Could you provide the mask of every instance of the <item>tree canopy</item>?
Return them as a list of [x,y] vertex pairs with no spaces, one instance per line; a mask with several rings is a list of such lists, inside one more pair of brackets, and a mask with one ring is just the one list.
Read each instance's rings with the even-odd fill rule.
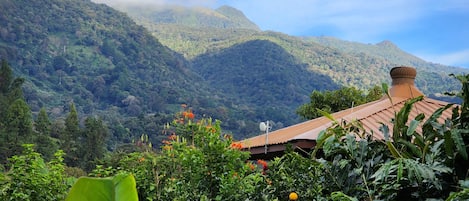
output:
[[367,91],[367,93],[354,87],[343,87],[337,90],[331,91],[320,91],[316,90],[311,93],[310,98],[310,103],[305,104],[301,106],[297,109],[297,114],[306,119],[313,119],[322,116],[318,109],[328,113],[336,112],[356,106],[379,99],[383,94],[381,89],[378,85],[374,87]]

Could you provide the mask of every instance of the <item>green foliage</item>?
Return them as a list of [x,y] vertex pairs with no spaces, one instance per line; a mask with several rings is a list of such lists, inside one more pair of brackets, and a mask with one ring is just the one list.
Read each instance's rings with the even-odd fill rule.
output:
[[23,154],[14,156],[10,159],[11,163],[11,167],[9,171],[3,174],[0,181],[0,199],[3,200],[64,200],[67,191],[69,187],[66,177],[64,176],[63,151],[58,151],[50,162],[46,163],[44,162],[39,153],[35,152],[32,144],[23,145]]
[[[380,188],[380,196],[398,199],[405,197],[445,197],[452,188],[448,183],[453,183],[459,179],[466,177],[461,174],[466,168],[461,168],[460,164],[464,162],[463,158],[467,156],[467,148],[463,139],[464,129],[458,128],[456,123],[459,118],[459,108],[449,104],[437,110],[421,124],[425,116],[422,114],[417,115],[414,119],[409,120],[409,115],[413,105],[417,102],[423,100],[423,97],[417,97],[406,102],[400,111],[395,113],[395,118],[393,118],[393,132],[391,137],[388,128],[384,124],[381,130],[385,138],[385,144],[394,158],[382,165],[378,171],[373,175],[375,184]],[[453,115],[452,119],[448,119],[441,123],[439,122],[440,114],[453,107]],[[416,129],[418,125],[422,125],[422,130],[419,134]],[[451,174],[453,178],[449,177]]]
[[102,178],[80,177],[77,181],[72,187],[68,195],[67,196],[66,201],[138,201],[138,197],[136,189],[136,184],[133,175],[129,174],[120,174],[110,178]]
[[99,166],[92,172],[92,176],[110,176],[122,171],[132,173],[136,178],[137,188],[140,200],[199,200],[204,199],[227,200],[240,200],[251,199],[258,200],[262,195],[258,193],[264,186],[258,185],[265,182],[260,173],[250,168],[250,163],[246,163],[250,154],[239,150],[239,145],[235,144],[230,137],[221,133],[219,121],[214,122],[210,119],[204,119],[194,122],[188,112],[183,112],[187,115],[178,116],[172,124],[167,126],[165,131],[169,135],[169,139],[165,140],[160,153],[156,154],[150,150],[126,154],[117,154],[110,159],[110,163]]
[[461,82],[462,88],[459,94],[463,101],[460,107],[455,107],[453,110],[453,115],[451,123],[446,123],[451,125],[450,131],[445,133],[445,138],[448,142],[446,147],[448,154],[453,154],[453,150],[457,150],[454,153],[454,161],[450,160],[455,164],[455,171],[458,179],[463,180],[467,178],[469,174],[469,162],[468,158],[469,146],[469,84],[469,75],[451,75]]
[[[258,26],[245,17],[242,12],[232,7],[226,6],[222,6],[216,10],[212,10],[207,8],[178,6],[164,6],[152,7],[135,5],[133,6],[119,6],[119,9],[122,9],[131,14],[135,17],[141,19],[148,19],[148,23],[147,21],[141,23],[163,24],[178,23],[185,26],[197,28],[201,27],[208,28],[245,29],[259,30]],[[111,6],[114,2],[110,2]]]
[[2,59],[1,63],[0,72],[0,97],[6,101],[8,101],[5,103],[10,103],[16,100],[17,99],[21,99],[23,98],[23,94],[21,88],[22,84],[24,83],[24,79],[22,78],[14,78],[12,69],[11,68],[8,63],[5,59]]
[[[376,200],[433,199],[462,200],[467,199],[467,179],[459,175],[468,167],[460,167],[464,162],[462,149],[466,148],[464,129],[458,120],[466,117],[459,112],[459,108],[450,104],[437,110],[427,118],[420,114],[412,119],[409,116],[414,104],[422,100],[422,96],[406,102],[401,110],[394,113],[392,137],[388,127],[383,126],[381,130],[386,137],[382,142],[372,138],[372,133],[367,132],[358,121],[340,122],[324,111],[319,112],[332,121],[333,125],[320,133],[310,157],[304,157],[309,154],[301,151],[295,153],[290,147],[284,155],[268,162],[261,160],[257,161],[257,166],[249,159],[249,153],[241,150],[242,145],[232,141],[231,136],[221,133],[221,123],[208,118],[196,119],[191,109],[178,113],[172,123],[165,125],[163,134],[168,138],[164,140],[160,151],[154,153],[148,135],[142,135],[140,140],[136,143],[137,151],[129,153],[116,152],[104,159],[89,176],[123,178],[122,175],[134,175],[136,179],[131,182],[131,187],[123,187],[124,191],[132,190],[138,192],[132,199],[147,200],[282,200],[287,198],[291,192],[295,192],[301,200]],[[13,157],[11,169],[0,177],[1,198],[16,198],[24,200],[40,200],[39,196],[47,196],[51,200],[62,199],[70,182],[65,180],[62,152],[57,153],[57,158],[46,164],[37,152],[32,151],[32,145],[25,145],[25,155]],[[89,195],[87,188],[95,184],[83,184],[88,181],[109,187],[114,185],[112,179],[86,178],[77,183],[77,188],[88,192],[83,193],[73,188],[69,196]],[[98,119],[89,118],[84,122],[87,128],[101,127]],[[440,118],[442,113],[453,107],[453,117],[443,122]],[[91,187],[99,193],[113,192],[114,186],[105,191],[102,187]],[[30,189],[39,189],[46,195],[34,193]],[[417,124],[422,126],[421,133],[417,128]]]
[[456,192],[452,192],[448,198],[447,197],[446,201],[460,201],[469,199],[469,181],[467,180],[461,180],[459,181],[460,191]]
[[75,167],[79,165],[79,159],[80,155],[79,150],[80,143],[82,139],[81,132],[79,126],[79,121],[77,112],[73,101],[70,105],[70,111],[68,115],[65,120],[65,126],[64,130],[60,134],[59,138],[61,141],[60,148],[67,154],[65,157],[65,163],[69,166]]
[[0,134],[2,138],[0,143],[1,155],[1,162],[6,164],[6,159],[14,155],[21,153],[21,145],[25,143],[34,143],[33,139],[34,141],[32,130],[32,117],[31,112],[26,102],[22,99],[17,99],[9,105],[4,119],[2,128],[0,128]]
[[58,140],[54,138],[51,137],[51,128],[52,124],[50,121],[45,108],[41,108],[34,123],[35,138],[36,148],[37,151],[42,154],[43,157],[46,161],[51,159],[58,148]]
[[312,154],[312,158],[316,160],[322,166],[324,179],[323,181],[324,195],[330,195],[332,199],[345,199],[347,195],[360,200],[373,198],[376,192],[370,184],[372,180],[372,175],[386,159],[388,157],[382,144],[375,141],[371,137],[364,129],[359,122],[339,122],[333,119],[334,125],[322,132],[318,137],[316,146]]
[[394,199],[407,197],[412,197],[416,198],[429,196],[428,197],[435,196],[436,192],[442,192],[442,184],[444,183],[441,179],[441,175],[445,173],[450,173],[451,169],[436,161],[432,163],[422,163],[414,159],[398,158],[384,164],[373,174],[374,184],[378,187],[379,197],[383,197],[387,199]]
[[36,131],[37,131],[39,135],[50,135],[52,123],[50,121],[45,108],[41,108],[41,110],[40,110],[36,120],[34,123],[34,127]]
[[377,100],[383,96],[382,91],[378,85],[370,89],[366,95],[362,90],[357,89],[354,87],[343,87],[337,90],[331,91],[326,91],[322,92],[318,90],[313,91],[310,96],[310,103],[305,104],[300,106],[297,110],[297,114],[306,119],[313,119],[322,116],[321,112],[318,109],[328,113],[331,113],[354,107],[365,103]]
[[[297,117],[293,111],[301,104],[309,100],[304,94],[308,93],[312,90],[332,90],[338,88],[329,77],[315,71],[308,70],[307,66],[299,61],[283,48],[274,42],[267,40],[252,40],[234,45],[229,48],[210,54],[201,55],[193,60],[193,69],[212,85],[218,86],[223,91],[237,98],[241,97],[246,104],[252,105],[255,110],[250,119],[256,119],[260,120],[266,117],[276,122],[281,122],[287,126],[298,121]],[[237,127],[237,124],[227,124]],[[229,118],[224,120],[232,120]]]
[[[382,58],[377,58],[366,53],[343,53],[340,49],[323,46],[300,38],[272,32],[261,32],[238,11],[228,7],[221,7],[215,11],[207,9],[164,9],[153,13],[152,8],[131,9],[142,17],[137,22],[145,26],[148,30],[138,25],[123,13],[113,10],[107,6],[89,1],[65,1],[59,0],[30,2],[9,0],[0,2],[1,34],[0,57],[8,59],[15,66],[14,72],[27,79],[24,85],[26,98],[34,114],[42,107],[52,108],[51,119],[65,117],[67,110],[60,110],[73,100],[79,113],[102,116],[111,131],[108,147],[114,147],[123,142],[127,142],[143,133],[148,133],[153,143],[157,144],[162,136],[155,133],[165,121],[161,119],[177,111],[177,105],[184,103],[192,105],[197,112],[223,121],[223,128],[237,134],[235,138],[239,139],[253,135],[258,121],[268,119],[275,121],[279,128],[296,123],[300,120],[295,114],[296,107],[308,101],[307,93],[313,90],[336,89],[339,84],[367,89],[378,83],[388,80],[387,71],[394,63]],[[433,93],[441,92],[443,87],[455,85],[440,74],[431,72],[427,89]],[[206,67],[215,68],[212,75],[223,75],[223,79],[208,76],[209,81],[191,66],[198,68],[207,63],[218,64]],[[172,24],[155,24],[152,20],[171,22],[177,21],[196,28]],[[159,119],[158,123],[134,123],[140,115],[147,121]],[[228,68],[233,69],[246,69],[241,76],[236,71],[224,74]],[[214,84],[218,80],[231,80],[223,85]]]
[[103,123],[102,119],[97,119],[92,117],[88,117],[85,121],[85,129],[81,132],[83,132],[84,143],[80,144],[81,150],[81,158],[82,162],[81,166],[87,171],[91,171],[95,166],[96,161],[102,159],[107,151],[105,142],[109,134],[107,128]]
[[324,168],[318,163],[297,153],[290,151],[284,155],[269,162],[266,180],[270,183],[262,193],[267,194],[270,200],[274,199],[285,200],[291,192],[295,192],[299,195],[301,200],[322,200],[323,192],[325,189],[323,184],[324,180],[323,174]]
[[[364,89],[387,79],[388,68],[404,61],[401,56],[388,60],[368,52],[348,53],[341,48],[332,48],[278,33],[231,29],[193,29],[176,26],[160,26],[156,34],[167,46],[185,50],[180,55],[162,45],[146,31],[123,14],[89,1],[8,1],[0,1],[0,56],[7,58],[15,64],[14,72],[29,79],[12,78],[13,72],[4,60],[0,72],[0,114],[1,138],[2,158],[6,152],[15,153],[19,140],[10,141],[7,137],[17,137],[8,133],[23,129],[26,141],[30,139],[31,113],[22,100],[21,86],[25,88],[27,99],[36,111],[44,105],[54,109],[54,118],[66,116],[60,109],[68,102],[76,102],[77,108],[72,107],[62,129],[60,121],[54,122],[53,133],[62,140],[62,148],[67,151],[67,163],[79,167],[85,162],[81,157],[100,158],[102,150],[95,150],[98,155],[84,154],[80,144],[86,142],[84,135],[97,137],[102,140],[101,124],[95,119],[88,122],[89,127],[98,128],[98,132],[79,128],[77,113],[106,114],[104,120],[110,122],[117,134],[111,138],[125,141],[145,133],[153,141],[163,139],[157,133],[168,114],[178,110],[178,104],[189,103],[201,114],[222,119],[230,130],[245,129],[237,135],[246,135],[258,125],[252,123],[269,116],[276,121],[291,120],[295,105],[309,99],[304,95],[315,89],[335,89],[339,83]],[[467,77],[459,76],[463,86],[464,103],[460,108],[453,108],[453,118],[442,123],[436,121],[439,114],[435,113],[424,123],[422,133],[415,133],[417,125],[423,122],[423,115],[409,120],[410,103],[394,119],[396,135],[384,143],[372,143],[357,122],[340,123],[321,134],[311,160],[289,155],[271,162],[270,169],[250,168],[251,162],[246,162],[249,154],[239,151],[231,138],[225,139],[219,128],[221,123],[205,120],[198,123],[188,119],[173,125],[172,129],[178,137],[169,139],[158,155],[150,150],[122,155],[104,163],[113,165],[97,167],[95,175],[115,175],[122,171],[134,173],[140,200],[210,200],[241,200],[284,199],[288,190],[300,192],[300,197],[358,200],[416,198],[445,198],[452,191],[457,193],[452,195],[464,196],[466,186],[455,190],[456,180],[464,180],[467,174],[468,116],[468,93]],[[26,160],[21,156],[13,157],[12,169],[1,177],[2,195],[4,199],[37,200],[36,196],[62,200],[67,183],[63,182],[61,160],[57,159],[59,165],[47,164],[35,153]],[[420,66],[419,71],[428,83],[422,90],[441,94],[441,87],[457,86],[444,75]],[[222,8],[218,12],[231,17],[241,17],[233,10]],[[396,48],[388,43],[381,43],[380,48],[395,51],[385,55],[394,57]],[[45,179],[34,179],[43,176],[55,165],[58,173]],[[301,177],[310,167],[315,178]],[[314,181],[319,181],[309,190],[305,188]],[[281,180],[296,182],[294,186]],[[299,163],[298,172],[292,167]],[[183,60],[183,55],[194,60]],[[221,86],[219,91],[211,86]]]

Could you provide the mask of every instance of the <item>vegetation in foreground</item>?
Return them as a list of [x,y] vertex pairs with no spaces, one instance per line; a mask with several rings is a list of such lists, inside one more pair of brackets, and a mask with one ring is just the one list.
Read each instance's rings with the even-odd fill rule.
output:
[[[167,138],[159,149],[155,150],[145,134],[129,148],[107,154],[96,149],[80,150],[77,145],[82,143],[89,147],[98,147],[88,136],[104,137],[95,119],[85,121],[86,129],[79,128],[75,112],[71,112],[65,121],[64,129],[59,133],[66,143],[58,144],[66,152],[58,151],[47,158],[34,150],[34,145],[24,143],[31,142],[38,148],[49,150],[46,145],[54,143],[41,143],[40,125],[36,119],[33,131],[27,108],[19,89],[22,80],[6,76],[10,72],[2,67],[3,82],[8,84],[2,85],[0,97],[7,115],[2,117],[1,134],[12,141],[1,141],[10,155],[0,176],[0,200],[63,200],[74,182],[89,168],[88,177],[117,177],[130,174],[134,175],[139,200],[285,200],[296,195],[299,200],[388,200],[409,199],[464,200],[469,199],[468,158],[469,132],[469,76],[454,76],[463,83],[461,94],[463,101],[462,106],[449,105],[439,109],[426,119],[422,114],[409,120],[409,113],[414,103],[421,101],[422,97],[409,100],[401,110],[395,112],[392,133],[383,125],[382,132],[386,138],[382,141],[374,140],[358,122],[339,122],[333,119],[335,125],[321,132],[314,151],[307,153],[291,149],[282,156],[271,161],[250,161],[248,152],[241,150],[242,146],[221,131],[220,122],[209,118],[196,118],[195,114],[184,106],[171,123],[164,126],[164,134]],[[437,120],[444,110],[453,110],[453,117],[442,122]],[[421,132],[416,129],[419,125],[423,128]],[[69,138],[71,133],[80,134]],[[102,153],[102,155],[89,155],[92,153]]]

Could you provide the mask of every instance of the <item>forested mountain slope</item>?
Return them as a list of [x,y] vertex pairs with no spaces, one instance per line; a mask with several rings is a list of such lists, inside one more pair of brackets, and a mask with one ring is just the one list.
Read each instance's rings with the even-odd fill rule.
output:
[[227,6],[223,6],[214,10],[202,7],[193,7],[189,8],[184,6],[169,5],[147,4],[143,3],[139,4],[135,3],[124,3],[109,1],[103,1],[127,13],[131,13],[133,17],[139,19],[137,21],[161,24],[177,24],[194,28],[207,28],[240,29],[260,30],[258,26],[252,22],[240,11],[234,8]]
[[[301,62],[309,66],[310,70],[328,75],[338,84],[366,89],[383,82],[390,82],[388,72],[392,67],[403,65],[412,66],[418,68],[417,85],[424,93],[431,96],[440,95],[445,92],[459,89],[460,84],[454,79],[449,77],[448,73],[467,73],[468,69],[446,66],[427,62],[403,51],[391,42],[387,40],[377,44],[364,44],[346,41],[329,37],[296,37],[274,32],[258,31],[254,29],[227,29],[216,27],[201,27],[187,26],[187,24],[175,22],[171,24],[163,23],[145,17],[135,18],[136,13],[127,9],[128,14],[146,27],[165,45],[182,54],[188,59],[192,59],[201,54],[220,51],[225,48],[252,40],[269,40],[281,46]],[[152,17],[165,15],[154,8]],[[191,11],[196,12],[196,8]]]
[[[25,78],[24,94],[33,112],[37,112],[41,107],[45,107],[52,118],[62,118],[67,111],[70,102],[74,102],[79,113],[83,115],[98,115],[106,120],[113,130],[114,140],[127,140],[145,133],[154,138],[161,133],[161,127],[172,118],[172,114],[180,110],[180,104],[188,104],[198,115],[205,115],[224,120],[228,130],[235,130],[245,127],[236,124],[235,120],[244,119],[254,128],[259,120],[249,120],[245,118],[243,110],[253,110],[252,108],[238,106],[239,101],[228,94],[222,93],[216,88],[209,87],[201,77],[191,71],[190,64],[184,57],[164,46],[144,28],[138,25],[129,17],[103,4],[96,4],[90,1],[56,0],[27,1],[23,0],[6,0],[0,2],[0,57],[7,60],[13,68],[16,75]],[[248,134],[242,132],[241,136]]]
[[[187,68],[187,64],[185,60],[169,49],[163,46],[143,28],[135,24],[132,20],[121,13],[115,11],[104,5],[99,5],[86,1],[54,0],[56,1],[2,1],[1,6],[1,57],[8,59],[17,72],[29,78],[32,82],[27,89],[27,98],[38,101],[32,108],[42,107],[45,103],[60,105],[60,101],[74,101],[90,108],[80,108],[86,111],[97,109],[105,109],[113,106],[117,106],[136,114],[146,110],[159,110],[163,108],[165,103],[185,96],[182,88],[193,91],[198,89],[191,84],[191,79],[196,79]],[[146,104],[131,106],[135,103],[144,100]],[[135,102],[122,100],[132,97]],[[181,88],[171,87],[176,84]]]
[[280,46],[268,40],[253,40],[235,45],[217,52],[200,55],[193,60],[193,65],[194,71],[198,73],[213,86],[217,86],[227,93],[238,97],[246,103],[254,107],[261,106],[252,116],[248,116],[249,119],[256,119],[264,117],[274,117],[282,119],[283,123],[291,124],[295,122],[291,120],[298,119],[296,115],[290,111],[294,111],[302,103],[309,102],[309,95],[312,90],[334,90],[339,88],[330,77],[324,75],[308,69],[308,66],[300,62],[293,56]]

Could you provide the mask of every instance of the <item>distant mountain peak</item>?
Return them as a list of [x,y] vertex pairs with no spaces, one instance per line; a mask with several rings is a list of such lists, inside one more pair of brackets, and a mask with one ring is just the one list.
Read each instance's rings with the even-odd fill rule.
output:
[[128,6],[115,7],[125,12],[138,21],[145,21],[156,24],[172,24],[195,28],[204,28],[206,27],[228,29],[248,29],[258,31],[260,31],[259,27],[251,21],[238,9],[228,6],[222,6],[214,10],[210,8],[202,7],[190,7],[178,5],[130,5]]
[[393,48],[398,48],[398,46],[394,44],[394,43],[389,40],[383,40],[383,41],[376,44],[376,45],[380,47]]
[[243,12],[235,8],[230,6],[224,5],[214,10],[216,11],[222,14],[223,14],[228,17],[230,16],[237,17],[245,18],[247,19]]

